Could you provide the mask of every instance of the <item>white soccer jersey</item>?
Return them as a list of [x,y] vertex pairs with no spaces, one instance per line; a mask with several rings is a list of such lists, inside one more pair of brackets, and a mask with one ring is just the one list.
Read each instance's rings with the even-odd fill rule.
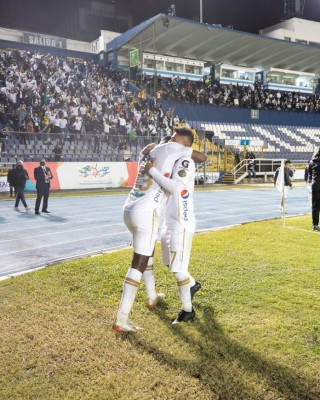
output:
[[195,218],[193,208],[193,200],[195,171],[195,165],[192,159],[188,157],[182,157],[175,163],[170,180],[167,175],[160,174],[156,168],[150,168],[149,173],[159,185],[170,193],[165,209],[165,223],[169,229],[174,229],[177,225],[181,225],[186,230],[193,233],[195,229]]
[[192,159],[183,157],[179,159],[174,166],[171,178],[175,183],[175,188],[174,192],[171,191],[165,207],[165,224],[170,229],[174,229],[179,224],[183,226],[186,231],[194,233],[196,221],[195,220],[193,200],[194,191],[195,169],[195,165]]
[[[124,207],[124,222],[132,234],[134,252],[142,255],[151,256],[153,252],[158,233],[159,215],[167,196],[166,192],[150,176],[139,171],[135,184],[128,197]],[[172,169],[175,162],[182,155],[191,156],[192,148],[186,147],[174,142],[157,146],[149,153],[156,164],[156,168],[152,168],[157,171],[161,177],[171,175]]]
[[[124,207],[125,210],[131,210],[137,207],[150,210],[160,211],[160,210],[166,199],[166,193],[160,186],[148,173],[144,173],[139,170],[135,184],[128,197]],[[193,151],[191,147],[186,147],[176,142],[169,142],[167,143],[156,146],[150,153],[150,157],[155,163],[156,170],[163,176],[170,177],[176,160],[182,157],[190,158]]]
[[173,169],[171,179],[166,178],[161,175],[152,167],[149,172],[160,185],[165,189],[170,192],[165,208],[165,225],[161,237],[162,258],[165,265],[169,265],[170,272],[176,272],[187,271],[190,258],[193,234],[195,230],[195,219],[193,203],[194,184],[195,174],[195,167],[193,159],[184,157],[178,160]]

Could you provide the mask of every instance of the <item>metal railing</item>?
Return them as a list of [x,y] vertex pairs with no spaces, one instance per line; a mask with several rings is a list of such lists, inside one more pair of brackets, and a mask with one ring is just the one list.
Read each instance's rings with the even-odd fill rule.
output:
[[112,161],[137,161],[140,150],[148,144],[152,142],[158,143],[161,139],[159,135],[137,136],[128,134],[82,133],[55,133],[41,132],[37,133],[21,132],[11,132],[2,136],[1,143],[0,163],[11,163],[21,159],[25,161],[32,161],[37,160],[43,157],[50,161],[77,161],[80,159],[102,159]]

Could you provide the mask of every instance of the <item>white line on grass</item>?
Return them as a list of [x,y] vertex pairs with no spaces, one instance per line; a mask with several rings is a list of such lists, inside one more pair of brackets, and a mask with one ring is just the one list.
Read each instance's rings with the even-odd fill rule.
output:
[[309,233],[314,234],[318,234],[319,236],[319,232],[305,229],[301,228],[286,226],[284,227],[287,229],[288,229],[300,231]]

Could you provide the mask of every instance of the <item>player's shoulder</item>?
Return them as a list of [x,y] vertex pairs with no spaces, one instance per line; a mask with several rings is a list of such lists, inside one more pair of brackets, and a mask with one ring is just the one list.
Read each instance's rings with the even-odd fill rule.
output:
[[175,164],[174,168],[174,172],[179,175],[178,176],[182,178],[185,177],[191,173],[193,173],[195,169],[195,165],[193,160],[189,157],[180,157]]
[[192,158],[187,156],[183,156],[178,159],[176,164],[181,164],[184,168],[188,168],[193,165],[194,165],[194,162]]

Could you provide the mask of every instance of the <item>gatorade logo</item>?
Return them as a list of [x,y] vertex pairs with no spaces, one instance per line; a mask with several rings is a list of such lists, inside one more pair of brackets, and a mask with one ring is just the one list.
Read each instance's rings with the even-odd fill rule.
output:
[[183,199],[187,199],[189,196],[189,192],[186,190],[182,190],[181,192],[181,196]]

